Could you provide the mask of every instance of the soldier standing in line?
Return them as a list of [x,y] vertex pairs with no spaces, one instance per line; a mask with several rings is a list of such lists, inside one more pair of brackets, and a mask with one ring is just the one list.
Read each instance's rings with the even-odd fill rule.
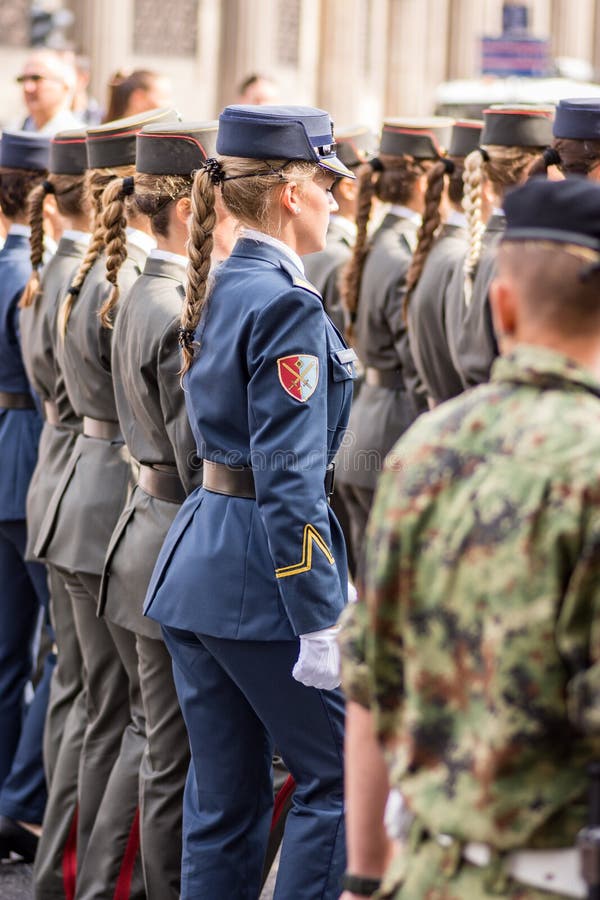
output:
[[524,182],[530,174],[530,170],[551,141],[553,109],[515,106],[496,106],[484,111],[484,124],[480,147],[468,156],[465,162],[464,208],[467,216],[469,245],[466,255],[456,264],[446,295],[446,332],[450,354],[464,386],[469,387],[486,381],[498,350],[492,324],[488,295],[489,286],[494,275],[495,251],[505,226],[502,204],[505,192],[510,188]]
[[[146,744],[144,716],[139,689],[134,634],[97,616],[98,594],[107,546],[134,479],[127,449],[119,429],[110,365],[112,330],[104,326],[98,316],[111,291],[105,271],[105,236],[102,220],[102,194],[113,179],[134,173],[136,135],[146,123],[178,121],[176,110],[162,109],[87,130],[88,184],[96,215],[91,242],[59,312],[57,354],[69,401],[83,425],[43,521],[34,550],[36,556],[51,556],[60,569],[72,599],[85,670],[87,698],[87,722],[78,771],[70,776],[78,781],[77,805],[72,811],[77,848],[77,900],[106,897],[118,890],[126,896],[141,897],[145,893],[139,860],[138,795],[139,764]],[[125,291],[135,282],[154,243],[147,220],[141,216],[130,220],[125,260],[119,272],[119,284]]]
[[[343,301],[350,320],[349,339],[356,337],[356,350],[365,369],[365,380],[351,413],[347,437],[338,462],[337,482],[350,516],[353,554],[359,565],[366,524],[383,459],[396,440],[426,406],[425,400],[417,401],[408,391],[405,361],[410,356],[402,306],[402,292],[421,221],[428,169],[444,154],[449,142],[452,119],[387,120],[383,126],[379,155],[363,168],[359,177],[357,236],[352,257],[344,275]],[[370,241],[367,232],[374,198],[392,205]]]
[[[587,897],[574,840],[587,819],[587,765],[600,756],[600,719],[596,700],[600,650],[600,500],[597,453],[600,437],[600,188],[578,178],[559,182],[533,180],[505,198],[507,226],[498,254],[498,272],[489,294],[502,357],[494,364],[491,381],[423,416],[398,443],[388,458],[369,526],[364,592],[369,618],[364,632],[371,704],[377,735],[385,750],[391,784],[401,792],[413,818],[401,873],[388,875],[378,897],[399,900],[488,900],[500,896],[517,900]],[[352,668],[345,687],[352,692]]]
[[5,130],[0,145],[0,213],[8,228],[7,239],[0,253],[0,579],[3,593],[0,612],[0,856],[3,860],[14,850],[28,860],[33,859],[46,799],[42,754],[43,734],[54,655],[49,656],[33,702],[26,711],[25,687],[34,673],[32,654],[41,614],[47,618],[48,597],[46,568],[38,563],[26,561],[26,495],[35,466],[42,423],[27,377],[21,353],[18,303],[31,272],[27,208],[28,196],[47,176],[50,139],[46,136]]
[[[314,108],[231,106],[219,116],[218,155],[196,174],[193,190],[189,269],[181,332],[187,405],[198,454],[203,457],[203,485],[185,500],[167,536],[152,577],[144,612],[160,622],[173,661],[176,686],[193,753],[185,791],[182,899],[258,897],[272,811],[271,756],[274,742],[297,784],[286,824],[275,896],[297,900],[335,900],[344,863],[343,774],[343,703],[340,693],[335,623],[347,597],[346,551],[339,525],[329,506],[331,463],[341,440],[351,404],[354,355],[324,312],[321,296],[304,277],[301,255],[324,248],[329,214],[336,206],[329,192],[337,175],[353,176],[336,157],[329,114]],[[226,208],[245,226],[229,258],[218,269],[207,295],[216,196],[219,192]]]
[[[29,213],[32,274],[20,303],[23,358],[30,380],[43,406],[44,420],[37,462],[27,496],[28,555],[34,557],[33,548],[53,493],[61,478],[82,424],[71,407],[56,356],[58,311],[71,280],[86,252],[89,241],[89,207],[85,193],[85,172],[87,164],[85,131],[59,133],[51,142],[48,178],[31,195]],[[50,703],[44,736],[44,763],[49,793],[36,858],[35,882],[42,896],[52,896],[67,892],[69,865],[65,863],[64,845],[71,828],[76,795],[76,773],[87,719],[82,655],[76,630],[72,601],[62,577],[50,558],[46,557],[50,591],[50,606],[57,647],[57,663],[53,675]],[[58,212],[65,225],[56,253],[40,273],[45,247],[43,218],[46,196],[54,195]],[[57,766],[60,774],[54,779]]]
[[[416,369],[427,394],[430,405],[435,405],[462,392],[462,383],[450,357],[445,329],[445,307],[446,293],[453,270],[458,260],[463,258],[467,245],[466,218],[462,210],[464,159],[478,146],[483,123],[470,120],[454,123],[448,156],[434,165],[429,173],[423,220],[419,233],[419,241],[407,276],[405,302],[410,348]],[[443,210],[446,203],[450,206],[446,216]]]

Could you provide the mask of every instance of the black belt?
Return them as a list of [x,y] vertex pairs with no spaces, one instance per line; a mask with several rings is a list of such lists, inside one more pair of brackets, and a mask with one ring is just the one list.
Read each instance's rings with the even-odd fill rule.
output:
[[367,385],[387,388],[397,390],[405,390],[405,385],[402,373],[396,370],[388,370],[371,367],[365,368],[365,382]]
[[[233,468],[223,464],[203,459],[203,488],[211,492],[254,500],[256,496],[253,471],[251,467]],[[335,463],[331,462],[326,469],[324,483],[327,500],[331,498],[334,489]]]
[[155,498],[168,502],[180,504],[186,499],[186,493],[175,466],[165,466],[159,469],[141,463],[137,485],[146,493]]
[[119,424],[116,422],[100,420],[85,416],[83,418],[83,432],[84,436],[108,441],[117,440],[123,440],[121,433]]
[[57,427],[61,425],[57,404],[52,401],[44,401],[43,404],[45,420],[51,425]]
[[18,409],[22,410],[31,409],[35,409],[35,405],[33,399],[30,394],[24,393],[13,393],[0,391],[0,409]]

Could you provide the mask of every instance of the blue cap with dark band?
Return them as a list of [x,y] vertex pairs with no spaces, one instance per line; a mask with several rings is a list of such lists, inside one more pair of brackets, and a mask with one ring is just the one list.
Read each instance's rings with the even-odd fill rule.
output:
[[316,108],[297,106],[265,106],[233,105],[225,108],[219,118],[219,127],[217,139],[217,153],[226,156],[263,160],[305,160],[316,164],[334,175],[355,178],[354,174],[337,158],[331,118],[326,111]]
[[553,134],[555,138],[582,140],[600,140],[600,98],[576,98],[574,99],[564,99],[560,101],[556,109],[556,114],[553,129]]
[[0,167],[4,168],[34,171],[46,171],[48,168],[50,152],[50,136],[29,132],[4,130],[0,144]]

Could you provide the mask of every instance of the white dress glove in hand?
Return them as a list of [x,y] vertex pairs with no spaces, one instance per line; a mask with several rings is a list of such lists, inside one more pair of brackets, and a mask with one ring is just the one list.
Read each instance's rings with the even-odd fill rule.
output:
[[348,603],[353,603],[358,602],[358,594],[356,588],[352,582],[348,581]]
[[406,805],[403,797],[400,791],[396,788],[392,788],[389,792],[384,815],[384,824],[387,835],[392,840],[404,841],[407,839],[414,817]]
[[306,686],[327,690],[332,690],[340,684],[340,657],[337,637],[340,627],[336,625],[320,631],[300,636],[300,650],[298,659],[293,669],[292,674],[295,679]]

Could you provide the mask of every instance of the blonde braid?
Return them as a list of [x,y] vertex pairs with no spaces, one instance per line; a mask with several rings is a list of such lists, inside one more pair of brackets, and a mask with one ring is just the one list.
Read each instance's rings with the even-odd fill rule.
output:
[[29,215],[29,223],[31,231],[30,238],[30,256],[32,272],[19,302],[20,308],[26,308],[33,304],[40,293],[40,281],[39,270],[42,264],[44,249],[44,239],[43,216],[45,198],[48,192],[46,188],[46,181],[33,189],[28,199]]
[[464,186],[463,207],[467,220],[469,245],[463,267],[465,299],[465,305],[470,306],[473,284],[473,276],[481,255],[483,235],[485,228],[482,218],[482,186],[485,175],[483,155],[479,150],[475,150],[466,157],[463,179]]
[[109,184],[105,190],[103,197],[103,214],[102,221],[104,232],[104,240],[106,247],[106,278],[113,286],[110,294],[99,311],[99,317],[104,327],[112,328],[112,312],[118,301],[120,294],[118,282],[118,274],[120,269],[127,257],[127,238],[126,231],[127,225],[124,187],[125,179],[118,179]]
[[342,271],[340,278],[341,296],[342,305],[346,314],[346,339],[351,343],[354,336],[354,325],[357,315],[362,277],[365,261],[369,251],[368,226],[372,208],[372,204],[376,189],[376,180],[380,175],[380,170],[375,171],[371,164],[366,164],[358,173],[358,192],[356,224],[357,228],[357,234],[351,258]]
[[182,346],[183,362],[181,372],[182,377],[191,366],[194,356],[194,335],[206,302],[207,281],[210,269],[213,244],[213,232],[216,223],[215,200],[215,187],[208,172],[204,169],[199,169],[195,176],[192,188],[191,199],[192,212],[188,247],[189,265],[188,263],[186,294],[181,315],[180,339]]
[[421,225],[418,232],[418,242],[407,274],[403,308],[404,317],[406,322],[412,294],[419,281],[428,256],[433,246],[437,232],[441,224],[441,217],[440,206],[445,184],[445,176],[454,170],[454,164],[449,160],[439,160],[429,171],[427,177],[427,186],[424,198],[424,210]]

